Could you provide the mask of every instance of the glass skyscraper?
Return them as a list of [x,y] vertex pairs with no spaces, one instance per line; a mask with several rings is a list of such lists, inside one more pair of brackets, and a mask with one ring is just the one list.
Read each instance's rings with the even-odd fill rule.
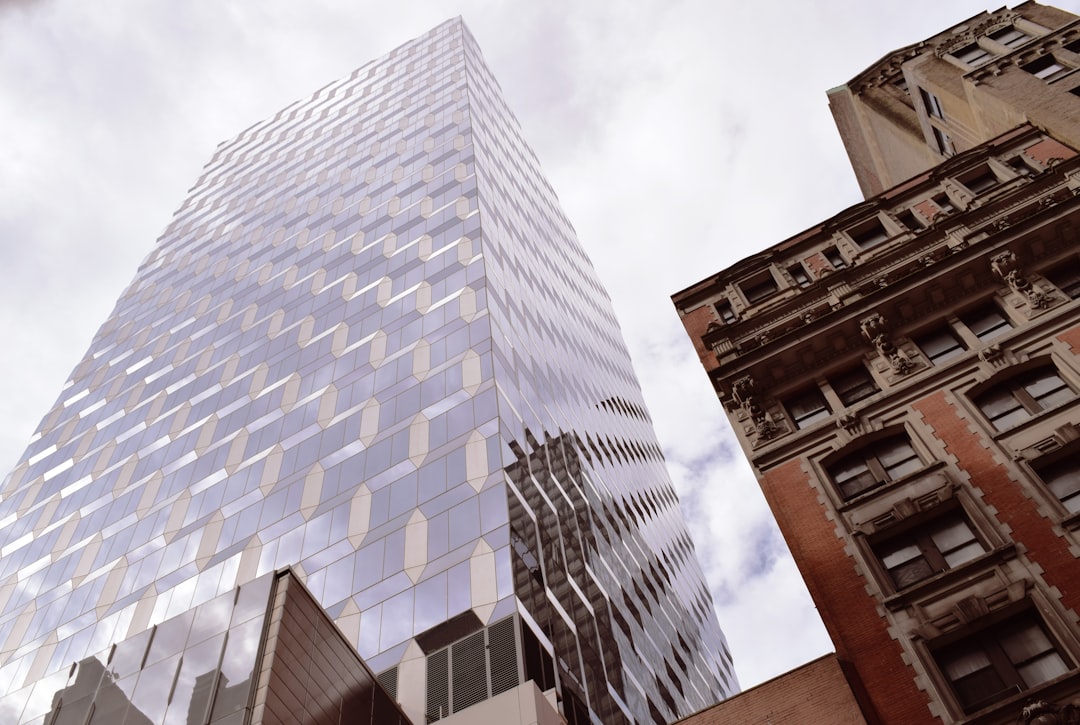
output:
[[[737,690],[728,652],[608,298],[463,22],[453,19],[222,144],[91,344],[0,493],[0,721],[44,723],[59,692],[75,687],[74,663],[109,660],[113,648],[218,599],[268,574],[290,566],[414,722],[437,721],[530,680],[575,723],[669,722]],[[128,682],[106,673],[99,688]],[[143,712],[130,722],[169,722]]]

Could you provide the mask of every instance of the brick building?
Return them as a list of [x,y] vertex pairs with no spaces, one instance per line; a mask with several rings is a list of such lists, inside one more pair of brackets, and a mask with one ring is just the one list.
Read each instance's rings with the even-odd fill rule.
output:
[[[868,200],[674,295],[675,303],[811,593],[867,721],[889,723],[1074,721],[1080,690],[1080,381],[1080,299],[1080,168],[1074,125],[1019,125],[1004,131],[986,122],[970,137],[957,134],[947,154],[934,151],[921,100],[910,104],[924,134],[899,142],[867,94],[855,96],[856,81],[829,94],[843,135]],[[1080,100],[1065,85],[1080,86],[1080,75],[1039,76],[1027,54],[1065,60],[1078,19],[1054,9],[1029,4],[981,16],[885,59],[855,80],[899,68],[911,96],[924,98],[922,80],[943,64],[954,67],[960,46],[941,42],[952,35],[982,46],[1003,39],[1006,24],[1028,39],[956,75],[956,101],[965,95],[959,84],[971,84],[972,118],[990,118],[1006,107],[983,93],[1012,87],[1011,108],[1023,109],[1029,79],[1044,85],[1030,106],[1041,111],[1067,102],[1080,114]],[[902,92],[900,83],[878,81],[877,93]]]

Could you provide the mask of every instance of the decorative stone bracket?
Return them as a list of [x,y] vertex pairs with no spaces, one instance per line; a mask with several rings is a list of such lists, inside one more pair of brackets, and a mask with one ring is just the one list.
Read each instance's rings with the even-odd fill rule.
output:
[[747,412],[751,418],[756,432],[761,439],[768,440],[775,436],[779,431],[777,427],[761,403],[761,395],[757,385],[753,378],[748,375],[734,381],[732,385],[732,391],[735,402]]
[[1050,306],[1053,301],[1052,297],[1034,288],[1030,281],[1022,272],[1014,252],[1007,250],[991,258],[991,267],[994,273],[1006,283],[1013,291],[1022,294],[1033,309],[1042,309]]
[[1020,721],[1025,725],[1075,725],[1080,724],[1080,707],[1072,703],[1061,705],[1050,703],[1044,700],[1036,700],[1023,706]]
[[911,371],[916,366],[905,353],[897,348],[890,338],[887,320],[880,313],[876,313],[871,316],[860,321],[860,327],[864,336],[888,361],[894,372],[903,375]]

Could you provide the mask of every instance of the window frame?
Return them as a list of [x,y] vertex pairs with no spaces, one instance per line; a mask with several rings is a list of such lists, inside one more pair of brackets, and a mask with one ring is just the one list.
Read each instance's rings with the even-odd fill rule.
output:
[[973,68],[977,68],[990,62],[996,58],[996,54],[989,49],[982,46],[978,41],[974,41],[962,47],[949,52],[950,56],[966,66]]
[[[869,441],[859,441],[857,447],[849,444],[824,459],[822,465],[826,478],[831,484],[843,505],[849,504],[872,492],[878,492],[897,482],[926,469],[927,465],[925,458],[906,429],[893,429]],[[885,454],[897,451],[902,447],[889,444],[906,443],[907,454],[892,464],[884,460]],[[841,480],[838,476],[838,468],[849,474]],[[857,488],[846,486],[850,482],[856,482]]]
[[1061,61],[1050,52],[1022,65],[1021,69],[1033,76],[1047,83],[1051,83],[1070,74],[1074,69]]
[[926,111],[928,116],[932,118],[945,119],[943,108],[938,97],[933,93],[920,86],[919,91],[920,98]]
[[[895,594],[906,594],[916,590],[922,585],[941,574],[960,571],[993,551],[995,542],[988,540],[982,529],[959,501],[954,498],[952,503],[943,503],[927,511],[925,515],[917,515],[876,532],[867,538],[867,544],[881,574],[881,578],[887,589]],[[961,546],[943,547],[934,537],[949,521],[962,523],[971,536]],[[903,583],[893,571],[916,560],[922,558],[929,571],[918,578]],[[918,557],[910,558],[891,567],[887,561],[885,550],[896,553],[912,546],[919,551]],[[982,551],[951,564],[948,558],[975,543]]]
[[[1011,24],[1001,27],[987,34],[986,37],[993,42],[1011,49],[1017,48],[1035,37],[1027,33]],[[1008,40],[1002,40],[1001,37],[1012,34]]]
[[821,254],[830,265],[836,270],[845,269],[850,265],[841,253],[836,245],[830,245],[825,247],[821,250]]
[[[1064,510],[1064,518],[1080,515],[1080,446],[1072,445],[1050,454],[1038,457],[1028,463],[1041,488]],[[1054,469],[1066,469],[1055,478],[1062,480],[1071,477],[1074,488],[1068,491],[1064,496],[1056,490],[1054,486],[1055,480],[1047,477],[1047,471]]]
[[797,287],[802,288],[808,287],[813,283],[813,279],[802,262],[794,262],[787,267],[787,271],[789,275],[795,283]]
[[[783,399],[783,408],[797,431],[805,430],[819,423],[832,417],[833,412],[825,396],[819,386],[815,384],[800,389]],[[811,397],[816,399],[813,406],[806,406],[807,412],[797,415],[793,407],[797,403],[810,401]]]
[[[968,716],[1025,694],[1076,671],[1075,659],[1057,632],[1038,607],[1032,606],[1029,599],[1027,606],[1009,607],[1007,611],[992,614],[967,627],[939,638],[926,647],[941,682],[961,713]],[[1001,684],[996,692],[973,700],[958,689],[957,685],[961,678],[973,682],[972,676],[987,672],[989,668]],[[1022,669],[1051,654],[1057,656],[1063,667],[1062,671],[1030,684],[1024,680]],[[1016,650],[1015,641],[1009,642],[1010,635],[1037,629],[1048,646],[1030,654]],[[949,660],[958,664],[966,657],[969,667],[978,663],[978,654],[982,654],[985,661],[977,670],[951,675],[948,668]],[[1017,662],[1013,658],[1027,654],[1025,658]]]
[[[969,350],[952,325],[947,323],[924,331],[916,335],[912,336],[912,340],[929,363],[931,367],[937,367],[963,356]],[[928,352],[927,348],[930,338],[936,336],[948,336],[957,344],[947,347],[932,355]]]
[[[1028,365],[1019,370],[1010,370],[1004,375],[995,376],[984,384],[971,391],[969,397],[985,421],[997,434],[1006,433],[1077,400],[1077,389],[1054,362],[1045,360],[1040,364]],[[1030,388],[1053,377],[1061,384],[1044,392],[1037,394]],[[996,402],[1013,403],[1010,407],[1000,412],[989,412],[986,407]],[[1070,394],[1067,399],[1058,399],[1058,394],[1063,390]],[[999,425],[998,421],[1006,418],[1008,422]],[[1020,418],[1013,418],[1017,412],[1024,415]],[[1006,396],[1013,400],[1005,400]]]
[[1049,281],[1070,300],[1080,299],[1080,261],[1075,258],[1050,268],[1043,272],[1043,276]]
[[[986,344],[1007,334],[1016,327],[1011,318],[996,304],[991,299],[966,310],[958,315],[959,320],[977,341],[981,344]],[[975,325],[986,321],[992,316],[997,318],[998,322],[992,326],[982,327]]]
[[932,134],[935,142],[936,150],[942,155],[948,157],[955,155],[955,146],[950,136],[945,130],[938,127],[937,125],[931,124]]
[[[881,388],[872,374],[865,365],[860,363],[827,376],[828,384],[837,398],[844,407],[850,407],[880,392]],[[860,372],[865,377],[853,385],[839,386],[838,383],[846,378],[859,377]],[[852,397],[847,396],[851,391],[865,388],[867,382],[874,388],[868,392]]]
[[889,241],[893,236],[880,218],[875,217],[855,227],[845,231],[857,249],[864,252],[881,246]]
[[769,269],[759,274],[739,282],[737,286],[747,303],[752,306],[763,302],[773,297],[779,293],[781,288],[776,278]]

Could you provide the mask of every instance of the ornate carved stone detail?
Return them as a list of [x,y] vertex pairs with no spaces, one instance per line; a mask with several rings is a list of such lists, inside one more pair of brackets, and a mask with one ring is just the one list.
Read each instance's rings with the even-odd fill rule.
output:
[[1080,707],[1073,703],[1059,705],[1042,700],[1034,700],[1022,707],[1020,721],[1025,725],[1080,725]]
[[1005,353],[999,344],[993,344],[989,345],[979,352],[979,357],[982,361],[993,364],[1003,361]]
[[768,440],[777,435],[778,429],[761,402],[762,397],[756,383],[752,377],[748,375],[734,381],[732,385],[732,392],[735,402],[746,411],[752,420],[755,431],[761,439]]
[[1053,301],[1052,297],[1034,288],[1030,281],[1022,272],[1014,252],[1007,250],[991,258],[991,267],[995,274],[1000,278],[1014,291],[1023,295],[1033,309],[1042,309],[1048,307]]
[[837,425],[848,433],[855,434],[862,432],[863,426],[863,422],[861,418],[851,413],[848,413],[841,416],[837,419]]
[[911,371],[916,366],[905,353],[897,348],[890,338],[886,319],[880,314],[877,313],[860,321],[860,328],[867,341],[874,345],[878,352],[887,359],[894,372],[902,375]]

